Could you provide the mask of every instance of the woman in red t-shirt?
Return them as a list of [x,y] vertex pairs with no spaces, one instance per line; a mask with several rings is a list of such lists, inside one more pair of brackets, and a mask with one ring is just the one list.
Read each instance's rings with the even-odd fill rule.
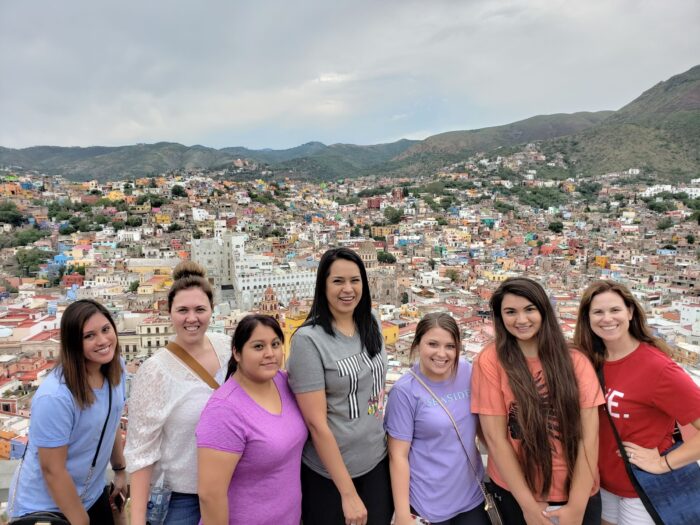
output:
[[[499,507],[507,525],[551,525],[550,518],[558,518],[560,525],[600,525],[600,500],[597,471],[598,406],[604,401],[593,367],[584,355],[568,347],[546,293],[540,285],[531,279],[519,277],[506,280],[490,299],[496,342],[484,348],[474,363],[472,375],[472,412],[478,413],[489,452],[488,470]],[[549,506],[562,506],[557,511]]]
[[[652,336],[642,309],[627,287],[613,281],[596,281],[585,290],[580,304],[575,335],[575,344],[590,357],[597,369],[603,368],[608,409],[615,420],[615,426],[625,446],[630,463],[650,473],[660,474],[700,460],[700,432],[667,455],[662,457],[658,452],[668,449],[673,443],[672,435],[677,421],[683,425],[690,423],[700,430],[700,389],[686,373],[668,356],[670,349],[662,340]],[[608,419],[601,407],[599,466],[601,478],[603,509],[603,523],[609,525],[654,525],[652,520],[637,495],[629,479]]]

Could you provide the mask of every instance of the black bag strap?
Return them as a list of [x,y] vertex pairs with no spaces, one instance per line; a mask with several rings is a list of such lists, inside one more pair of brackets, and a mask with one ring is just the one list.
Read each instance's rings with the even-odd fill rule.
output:
[[[635,477],[625,449],[612,417],[609,411],[606,398],[606,402],[603,405],[618,446],[619,451],[624,464],[626,472],[630,481],[648,513],[656,525],[664,525],[663,521],[660,517],[646,493]],[[603,364],[597,372],[598,378],[605,397],[606,394],[605,382],[604,378]],[[679,430],[676,424],[676,429]]]

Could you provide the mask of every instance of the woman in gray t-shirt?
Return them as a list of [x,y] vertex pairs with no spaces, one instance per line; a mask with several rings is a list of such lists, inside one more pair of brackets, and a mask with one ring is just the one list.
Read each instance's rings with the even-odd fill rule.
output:
[[384,390],[387,364],[380,327],[371,312],[371,300],[365,268],[359,256],[349,248],[335,248],[324,253],[319,264],[314,300],[308,318],[292,338],[291,355],[288,363],[289,381],[310,432],[302,457],[302,520],[305,525],[388,525],[394,512],[386,453],[386,442],[382,423]]

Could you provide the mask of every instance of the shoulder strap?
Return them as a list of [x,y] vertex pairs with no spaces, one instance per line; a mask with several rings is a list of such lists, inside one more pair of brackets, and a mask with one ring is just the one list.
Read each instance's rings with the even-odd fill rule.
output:
[[215,390],[220,386],[207,370],[193,357],[180,346],[171,341],[165,347],[182,361],[201,379],[210,387]]
[[462,448],[467,458],[469,464],[479,485],[481,491],[485,498],[487,498],[487,493],[483,481],[479,476],[478,470],[474,465],[464,442],[460,431],[454,418],[449,410],[442,401],[424,381],[411,369],[409,369],[409,373],[413,376],[443,409],[449,418],[457,435]]
[[617,430],[612,417],[608,409],[603,367],[602,364],[600,368],[597,372],[598,377],[604,396],[606,400],[603,406],[611,427],[614,436],[629,479],[645,508],[656,525],[664,525],[653,504],[642,487],[639,483],[634,474],[621,438]]

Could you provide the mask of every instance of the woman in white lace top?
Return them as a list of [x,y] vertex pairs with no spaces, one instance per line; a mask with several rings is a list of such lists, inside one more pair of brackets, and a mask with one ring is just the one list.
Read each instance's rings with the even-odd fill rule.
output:
[[[142,364],[132,381],[128,405],[129,423],[125,453],[128,470],[131,474],[131,525],[145,525],[147,504],[151,486],[161,478],[173,491],[165,524],[176,523],[180,525],[196,525],[200,518],[197,491],[197,451],[194,431],[202,410],[214,390],[174,354],[166,349],[161,349]],[[212,315],[213,293],[202,268],[194,262],[183,262],[174,269],[174,282],[168,294],[168,307],[176,335],[174,342],[181,347],[213,376],[220,385],[223,381],[227,363],[230,357],[230,337],[222,334],[206,333]]]

